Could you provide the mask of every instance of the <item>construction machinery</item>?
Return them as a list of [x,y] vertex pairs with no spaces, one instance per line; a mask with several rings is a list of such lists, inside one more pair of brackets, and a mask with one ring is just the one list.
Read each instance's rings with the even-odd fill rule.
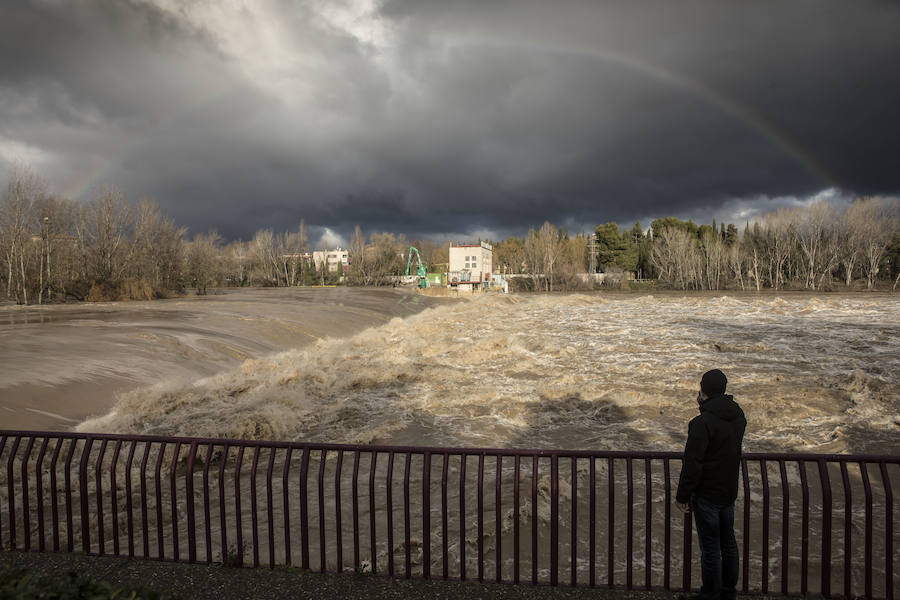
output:
[[[427,270],[421,258],[419,251],[414,247],[410,245],[406,273],[406,279],[410,281],[410,283],[416,283],[417,287],[424,288],[427,286],[427,280],[426,276]],[[415,270],[415,275],[411,275],[411,269],[413,265],[413,254],[415,256],[417,263]]]

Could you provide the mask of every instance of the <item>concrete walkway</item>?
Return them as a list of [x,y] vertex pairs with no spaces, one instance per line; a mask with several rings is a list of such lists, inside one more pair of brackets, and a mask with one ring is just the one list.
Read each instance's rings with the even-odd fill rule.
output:
[[89,574],[117,586],[140,585],[159,592],[167,591],[198,600],[269,599],[293,598],[312,599],[334,598],[367,600],[398,599],[497,600],[516,599],[537,600],[552,599],[671,600],[674,594],[659,592],[637,592],[541,587],[416,580],[411,581],[397,580],[368,575],[307,573],[298,569],[230,568],[219,565],[195,565],[64,554],[0,551],[0,565],[24,568],[41,575],[60,575],[72,571]]

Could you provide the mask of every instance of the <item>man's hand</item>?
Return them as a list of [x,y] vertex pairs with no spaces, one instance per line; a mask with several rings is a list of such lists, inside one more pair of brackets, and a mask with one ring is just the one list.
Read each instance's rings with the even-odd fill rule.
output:
[[682,512],[682,513],[687,514],[691,511],[691,508],[689,503],[684,503],[676,501],[675,503],[677,508]]

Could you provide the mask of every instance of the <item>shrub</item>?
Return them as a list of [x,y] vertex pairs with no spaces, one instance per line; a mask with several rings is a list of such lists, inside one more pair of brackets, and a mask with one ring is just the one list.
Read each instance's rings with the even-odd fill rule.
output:
[[55,576],[42,576],[23,569],[5,566],[0,571],[0,598],[13,598],[25,600],[48,598],[63,598],[77,600],[83,599],[152,600],[176,600],[179,596],[166,592],[159,592],[141,587],[116,587],[109,583],[86,574],[73,571]]

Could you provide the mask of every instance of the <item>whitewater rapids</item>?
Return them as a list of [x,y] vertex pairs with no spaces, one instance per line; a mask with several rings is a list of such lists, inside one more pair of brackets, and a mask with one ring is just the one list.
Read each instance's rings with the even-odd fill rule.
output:
[[873,453],[898,454],[900,444],[900,298],[886,295],[668,295],[472,296],[372,327],[350,337],[321,339],[301,348],[245,361],[236,368],[189,383],[160,384],[124,392],[110,414],[80,423],[78,431],[355,443],[624,450],[681,450],[688,420],[697,412],[694,400],[700,375],[709,368],[720,368],[729,376],[729,390],[743,407],[749,421],[744,450]]

